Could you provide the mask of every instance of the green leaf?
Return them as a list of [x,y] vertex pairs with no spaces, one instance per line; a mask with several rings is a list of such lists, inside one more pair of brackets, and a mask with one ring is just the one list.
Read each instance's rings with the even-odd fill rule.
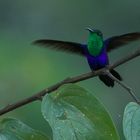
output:
[[0,140],[49,140],[45,135],[40,132],[33,129],[28,126],[22,122],[16,119],[10,118],[5,118],[7,119],[3,119],[0,124],[1,124],[2,128],[0,131]]
[[123,121],[123,130],[126,140],[140,140],[140,105],[136,104],[138,103],[130,102],[126,107],[124,112]]
[[103,105],[90,93],[83,88],[78,86],[74,84],[67,84],[62,86],[54,93],[47,95],[43,98],[42,107],[42,112],[44,117],[49,123],[52,129],[53,133],[53,140],[105,140],[119,140],[119,138],[118,133],[117,133],[113,123],[108,113],[105,109]]

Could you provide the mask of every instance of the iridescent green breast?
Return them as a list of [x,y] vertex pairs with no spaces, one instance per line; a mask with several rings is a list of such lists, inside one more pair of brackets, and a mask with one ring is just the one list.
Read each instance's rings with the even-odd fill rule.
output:
[[88,41],[88,50],[90,54],[94,56],[98,56],[100,54],[103,47],[103,41],[102,37],[101,37],[95,33],[90,33],[90,35]]

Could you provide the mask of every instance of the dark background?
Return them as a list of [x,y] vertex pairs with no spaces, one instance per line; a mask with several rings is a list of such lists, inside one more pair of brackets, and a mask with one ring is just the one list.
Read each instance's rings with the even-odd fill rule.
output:
[[[1,107],[19,100],[30,96],[46,87],[47,87],[67,77],[72,76],[90,71],[86,59],[75,55],[71,55],[46,49],[40,48],[31,44],[34,40],[42,38],[58,39],[62,40],[82,42],[86,42],[88,33],[85,29],[87,26],[99,29],[103,32],[105,38],[115,35],[127,33],[129,32],[140,31],[140,0],[89,0],[84,1],[76,0],[72,0],[68,1],[64,0],[21,0],[0,0],[0,107]],[[128,102],[132,101],[132,99],[127,92],[123,88],[116,84],[115,88],[109,88],[103,85],[97,78],[95,78],[78,83],[78,84],[92,92],[105,106],[110,113],[114,121],[123,140],[122,131],[122,119],[124,108]],[[23,121],[34,128],[42,131],[47,132],[47,125],[41,114],[40,107],[40,102],[35,102],[15,110],[1,117],[0,120],[4,117],[15,117]],[[140,78],[139,74],[140,68],[139,58],[137,58],[123,65],[122,65],[116,69],[122,76],[125,82],[134,90],[138,97],[140,97],[139,92],[140,88],[139,84],[140,82]],[[123,48],[117,50],[109,54],[111,63],[130,53],[140,47],[138,41]]]

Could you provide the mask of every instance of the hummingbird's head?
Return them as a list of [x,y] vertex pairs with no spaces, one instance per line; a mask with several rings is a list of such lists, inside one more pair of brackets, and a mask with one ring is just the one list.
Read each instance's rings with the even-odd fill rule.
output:
[[101,31],[97,30],[94,29],[94,30],[90,28],[86,28],[89,32],[89,36],[87,44],[88,49],[90,54],[94,56],[95,56],[99,55],[103,47],[103,36]]
[[88,27],[85,29],[88,30],[90,32],[90,36],[91,35],[97,36],[103,38],[103,35],[101,31],[96,29],[92,29]]

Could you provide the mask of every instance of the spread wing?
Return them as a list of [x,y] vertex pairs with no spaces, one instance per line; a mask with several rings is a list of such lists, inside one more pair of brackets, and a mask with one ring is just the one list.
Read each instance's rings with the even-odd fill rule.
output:
[[104,44],[105,43],[108,53],[109,52],[113,50],[129,43],[133,41],[139,40],[140,38],[140,32],[133,32],[135,33],[130,33],[118,36],[115,36],[110,38],[106,40],[105,40]]
[[60,51],[64,51],[65,52],[78,54],[83,56],[84,54],[84,45],[83,45],[79,43],[71,42],[63,41],[53,40],[47,39],[43,39],[41,40],[37,40],[33,42],[33,44],[40,45],[40,46],[44,46],[44,47]]

